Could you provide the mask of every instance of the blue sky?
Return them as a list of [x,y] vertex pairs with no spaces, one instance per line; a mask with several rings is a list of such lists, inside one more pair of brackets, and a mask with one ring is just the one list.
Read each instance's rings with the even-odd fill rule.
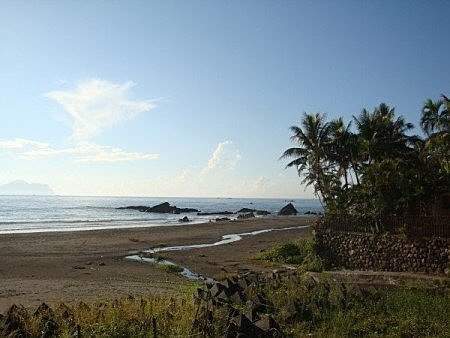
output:
[[290,144],[288,126],[298,123],[301,112],[327,112],[331,118],[341,115],[348,119],[365,107],[371,109],[382,101],[392,105],[409,121],[418,124],[422,102],[429,97],[436,99],[442,93],[450,93],[448,63],[450,48],[448,41],[450,1],[62,1],[1,1],[0,6],[0,184],[16,179],[49,184],[58,194],[91,195],[270,197],[293,198],[312,197],[312,192],[301,186],[294,170],[286,170],[278,157]]

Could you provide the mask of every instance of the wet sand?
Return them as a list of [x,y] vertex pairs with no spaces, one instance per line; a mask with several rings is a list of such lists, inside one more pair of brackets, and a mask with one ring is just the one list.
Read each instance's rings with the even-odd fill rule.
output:
[[[152,264],[133,261],[123,259],[130,253],[160,246],[167,246],[210,243],[220,240],[222,235],[274,228],[282,228],[309,224],[315,219],[310,217],[265,218],[236,221],[176,226],[87,231],[0,235],[0,313],[13,303],[34,306],[42,302],[74,301],[137,295],[179,292],[180,287],[190,282],[178,274],[166,272]],[[279,231],[244,237],[239,241],[220,246],[184,251],[164,253],[164,257],[193,271],[211,277],[217,277],[226,273],[243,272],[247,269],[256,270],[271,269],[251,259],[254,254],[277,243],[308,235],[309,229],[295,229],[293,230]]]

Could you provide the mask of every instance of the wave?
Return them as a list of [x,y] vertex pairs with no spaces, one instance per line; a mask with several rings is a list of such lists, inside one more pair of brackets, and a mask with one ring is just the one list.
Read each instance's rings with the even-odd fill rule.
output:
[[62,219],[56,220],[41,220],[23,221],[19,220],[15,221],[0,221],[0,226],[3,225],[29,224],[56,224],[60,223],[69,224],[92,223],[102,223],[125,222],[137,222],[160,221],[166,221],[166,218],[128,218],[124,219],[108,219],[86,220],[66,220]]

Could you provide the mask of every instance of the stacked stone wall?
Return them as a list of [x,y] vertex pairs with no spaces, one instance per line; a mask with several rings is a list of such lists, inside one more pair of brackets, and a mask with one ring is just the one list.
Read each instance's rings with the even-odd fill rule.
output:
[[325,255],[333,267],[360,270],[371,270],[405,272],[420,272],[438,274],[448,273],[450,254],[450,239],[437,237],[431,238],[409,238],[404,236],[385,234],[376,234],[334,231],[327,229],[316,230],[316,238],[323,255]]

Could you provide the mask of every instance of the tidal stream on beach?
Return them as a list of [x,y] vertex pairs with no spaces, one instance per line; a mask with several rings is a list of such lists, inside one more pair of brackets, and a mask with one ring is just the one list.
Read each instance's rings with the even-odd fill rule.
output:
[[265,229],[242,233],[223,235],[221,240],[213,243],[196,244],[165,247],[158,247],[143,251],[142,253],[133,254],[126,257],[126,259],[139,261],[148,263],[159,264],[169,266],[173,266],[181,268],[180,274],[188,279],[199,280],[205,280],[209,282],[213,282],[212,278],[200,275],[192,271],[185,267],[181,267],[174,263],[168,260],[154,257],[154,254],[162,252],[166,252],[187,250],[210,247],[228,244],[234,242],[242,240],[242,237],[249,236],[255,236],[264,233],[275,231],[282,231],[298,229],[304,229],[309,227],[309,225],[302,225],[304,226],[299,226],[273,229],[273,228]]

